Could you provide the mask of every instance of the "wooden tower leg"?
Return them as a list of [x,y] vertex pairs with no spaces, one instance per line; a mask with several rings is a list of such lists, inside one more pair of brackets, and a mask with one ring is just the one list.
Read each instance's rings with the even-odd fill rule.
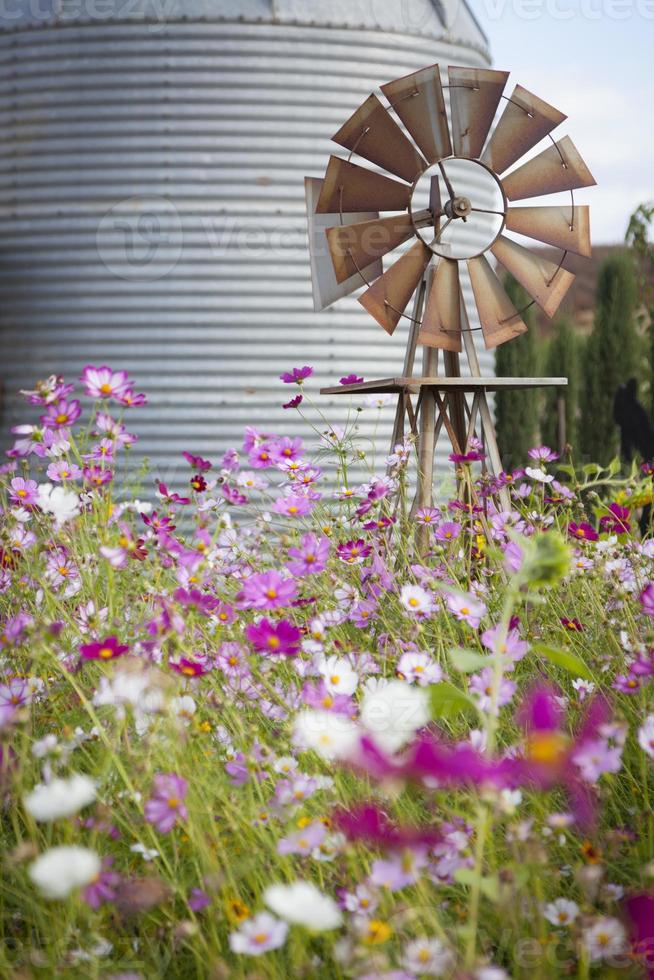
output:
[[[431,283],[432,271],[430,266],[422,279],[416,292],[403,367],[403,377],[413,377],[414,364],[426,293]],[[395,418],[391,439],[390,454],[394,452],[395,446],[404,439],[404,422],[406,409],[405,392],[399,392]]]

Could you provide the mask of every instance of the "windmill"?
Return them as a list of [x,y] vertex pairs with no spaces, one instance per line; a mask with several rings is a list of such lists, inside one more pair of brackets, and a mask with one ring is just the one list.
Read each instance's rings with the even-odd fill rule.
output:
[[[569,136],[555,140],[551,133],[567,116],[521,86],[504,95],[509,72],[449,66],[445,85],[438,64],[380,86],[385,102],[373,92],[332,137],[349,155],[331,155],[323,179],[306,178],[306,185],[314,302],[318,310],[365,286],[357,300],[389,335],[404,316],[411,321],[402,376],[323,390],[327,394],[392,391],[399,394],[393,441],[402,437],[406,415],[419,442],[418,504],[431,503],[435,443],[444,427],[456,453],[465,454],[478,427],[495,476],[502,469],[487,393],[501,389],[554,386],[560,389],[568,382],[562,378],[481,378],[473,332],[479,330],[487,350],[509,341],[528,330],[522,314],[513,304],[492,264],[496,262],[511,274],[549,318],[554,314],[575,278],[564,266],[568,252],[590,256],[589,208],[575,203],[574,191],[596,183]],[[507,232],[561,249],[559,263],[552,262],[515,240]],[[570,192],[569,204],[513,206],[513,202],[559,193]],[[471,328],[461,284],[467,275],[480,326]],[[422,376],[413,377],[417,344],[424,346]],[[471,377],[460,377],[460,354],[464,351]],[[456,192],[463,179],[474,190],[467,195]],[[544,149],[520,163],[541,141],[548,141]],[[443,372],[438,371],[439,351],[443,359]],[[490,197],[493,207],[481,207]]]

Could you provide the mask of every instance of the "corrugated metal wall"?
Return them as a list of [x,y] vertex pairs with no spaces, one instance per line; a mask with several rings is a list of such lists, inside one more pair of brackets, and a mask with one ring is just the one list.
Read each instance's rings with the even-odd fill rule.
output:
[[[391,340],[350,298],[321,314],[313,313],[306,242],[303,176],[323,174],[333,132],[377,84],[436,61],[481,65],[487,63],[482,49],[403,34],[290,24],[164,21],[155,25],[139,22],[20,27],[0,33],[0,321],[3,439],[9,425],[25,419],[25,408],[14,392],[53,372],[75,379],[86,362],[127,368],[151,401],[132,420],[141,437],[137,452],[150,457],[156,473],[173,480],[179,451],[189,449],[213,456],[239,441],[245,424],[295,434],[308,432],[297,416],[278,407],[289,393],[276,379],[281,371],[301,362],[315,365],[318,383],[331,383],[352,370],[369,378],[393,375],[402,362],[406,325]],[[337,423],[345,406],[337,400],[323,409]]]

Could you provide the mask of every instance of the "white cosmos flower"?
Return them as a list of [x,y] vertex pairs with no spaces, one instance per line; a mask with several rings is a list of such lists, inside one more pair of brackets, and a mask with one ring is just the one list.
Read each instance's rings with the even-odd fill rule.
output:
[[37,493],[37,504],[44,512],[52,514],[58,527],[80,514],[80,501],[77,493],[60,486],[55,487],[50,483],[40,484]]
[[325,759],[343,759],[351,755],[357,748],[359,741],[359,732],[355,724],[346,716],[324,711],[307,710],[297,713],[294,724],[294,743],[301,748],[314,750]]
[[342,657],[332,656],[323,660],[319,667],[320,673],[330,694],[350,695],[355,691],[358,684],[359,678],[347,659]]
[[588,929],[583,933],[583,941],[588,951],[591,961],[595,961],[615,956],[625,951],[627,945],[625,928],[619,920],[611,917],[601,917]]
[[546,919],[554,926],[567,926],[571,925],[579,914],[579,906],[574,901],[564,898],[558,898],[545,906],[544,913]]
[[314,931],[322,931],[334,929],[341,925],[342,915],[334,900],[320,891],[311,882],[297,881],[289,885],[279,884],[269,886],[264,893],[264,902],[276,915],[290,923],[302,925]]
[[367,690],[363,698],[360,709],[361,723],[373,737],[375,742],[384,750],[394,752],[410,741],[414,734],[430,720],[429,707],[429,696],[425,689],[413,686],[401,680],[394,680],[374,690]]
[[554,480],[554,476],[545,472],[542,468],[538,468],[526,467],[525,470],[526,475],[536,482],[544,483],[550,483]]
[[638,731],[638,742],[640,746],[650,757],[654,758],[654,714],[650,714]]
[[52,848],[40,855],[29,867],[28,872],[30,878],[43,895],[51,899],[65,898],[75,889],[88,885],[101,872],[101,859],[93,850],[77,846],[62,846]]
[[434,601],[432,595],[419,585],[409,584],[402,585],[400,596],[400,602],[408,612],[415,615],[419,614],[426,615],[430,613],[434,605]]
[[96,790],[94,781],[85,775],[74,774],[67,779],[57,778],[46,784],[38,784],[24,799],[25,808],[37,822],[46,822],[73,815],[96,799]]
[[411,940],[404,949],[403,962],[407,969],[418,974],[424,974],[437,977],[448,975],[453,965],[454,959],[452,952],[437,938]]

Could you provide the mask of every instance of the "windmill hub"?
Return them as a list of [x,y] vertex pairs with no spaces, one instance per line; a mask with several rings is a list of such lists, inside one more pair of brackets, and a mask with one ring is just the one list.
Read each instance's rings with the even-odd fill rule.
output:
[[453,218],[467,218],[470,214],[472,210],[472,206],[471,202],[467,197],[459,196],[447,201],[444,208],[446,215]]

